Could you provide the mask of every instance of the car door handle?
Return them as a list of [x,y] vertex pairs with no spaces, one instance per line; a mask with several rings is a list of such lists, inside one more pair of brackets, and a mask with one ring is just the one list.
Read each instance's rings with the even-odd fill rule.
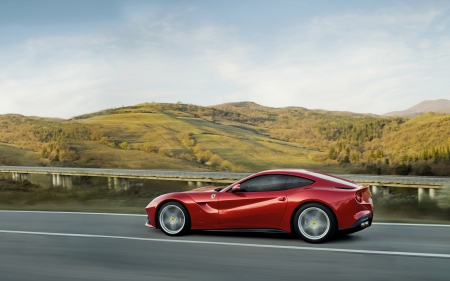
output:
[[287,199],[284,197],[280,197],[279,196],[278,201],[284,201]]

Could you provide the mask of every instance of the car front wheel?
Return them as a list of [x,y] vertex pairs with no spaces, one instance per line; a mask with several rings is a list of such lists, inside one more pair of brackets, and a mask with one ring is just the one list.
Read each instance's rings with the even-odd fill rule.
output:
[[168,202],[163,205],[160,210],[158,214],[158,219],[159,225],[161,229],[165,234],[173,236],[178,235],[183,235],[189,230],[190,226],[190,221],[189,214],[186,208],[181,203],[172,201],[173,202]]
[[332,237],[335,231],[336,227],[336,220],[331,210],[327,207],[321,204],[317,203],[308,203],[300,208],[295,214],[293,224],[296,234],[301,238],[310,243],[320,243]]

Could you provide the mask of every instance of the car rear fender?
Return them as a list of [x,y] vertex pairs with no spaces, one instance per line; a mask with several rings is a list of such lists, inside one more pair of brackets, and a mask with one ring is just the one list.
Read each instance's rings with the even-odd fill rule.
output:
[[332,189],[327,187],[322,187],[306,186],[308,187],[286,190],[287,200],[287,205],[285,213],[281,222],[278,228],[287,231],[292,231],[292,219],[295,214],[295,212],[305,204],[310,203],[318,203],[323,205],[329,208],[333,213],[335,217],[339,217],[336,214],[336,207],[331,203],[337,200],[341,200],[349,197],[348,192],[339,190]]

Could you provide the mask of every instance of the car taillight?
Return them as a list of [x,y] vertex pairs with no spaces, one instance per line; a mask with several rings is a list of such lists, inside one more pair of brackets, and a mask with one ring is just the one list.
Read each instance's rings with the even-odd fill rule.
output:
[[355,197],[356,201],[360,203],[362,202],[362,194],[361,190],[357,191],[356,190]]

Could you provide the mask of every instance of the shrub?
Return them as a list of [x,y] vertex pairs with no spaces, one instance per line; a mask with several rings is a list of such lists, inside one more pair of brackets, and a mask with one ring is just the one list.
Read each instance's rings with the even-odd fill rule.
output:
[[186,153],[181,153],[178,158],[181,159],[189,161],[195,161],[196,159],[196,157],[194,155]]
[[187,132],[182,132],[177,135],[178,139],[180,140],[183,146],[187,148],[191,148],[191,147],[195,146],[196,142],[193,136],[193,133],[191,132],[185,131]]
[[119,148],[123,149],[124,150],[129,150],[130,148],[129,144],[126,142],[122,142],[119,144]]
[[75,161],[79,159],[79,156],[75,151],[71,150],[64,150],[62,151],[61,151],[59,156],[61,161],[66,161],[70,162]]
[[435,174],[432,172],[432,168],[428,165],[424,165],[419,174],[421,176],[432,176]]
[[83,162],[87,164],[91,162],[93,159],[94,161],[94,158],[89,156],[88,156],[84,158],[83,161]]
[[49,157],[49,153],[45,147],[44,149],[42,149],[40,156],[42,158],[47,158]]
[[212,165],[213,166],[218,166],[224,161],[219,155],[215,154],[213,154],[210,158],[208,162],[208,164]]
[[412,171],[412,166],[410,165],[402,164],[398,166],[395,169],[396,173],[399,175],[409,175]]
[[230,171],[234,169],[232,168],[234,168],[232,163],[227,160],[225,160],[219,165],[222,167],[226,170]]
[[374,174],[382,175],[381,174],[381,167],[380,167],[375,164],[368,164],[366,167],[366,169],[369,173]]
[[350,162],[349,156],[347,155],[345,155],[343,159],[338,162],[341,164],[349,164]]
[[171,150],[169,149],[164,148],[160,148],[158,151],[158,154],[163,156],[172,157],[173,157],[173,154]]
[[213,153],[209,150],[202,150],[197,153],[196,152],[197,162],[204,164],[209,161],[209,160],[213,155]]

